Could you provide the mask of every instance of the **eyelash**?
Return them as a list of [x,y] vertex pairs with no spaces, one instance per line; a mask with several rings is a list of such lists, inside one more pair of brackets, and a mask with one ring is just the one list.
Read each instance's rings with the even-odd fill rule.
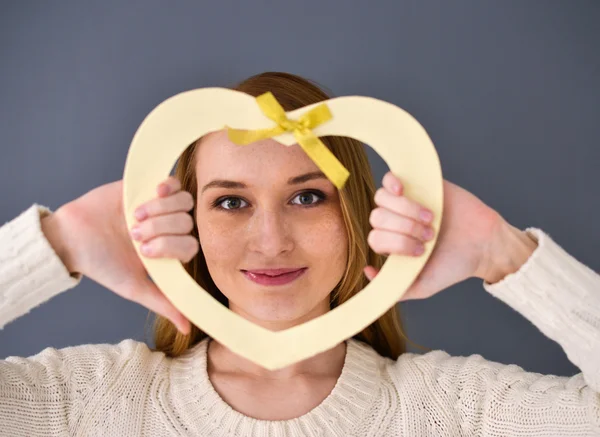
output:
[[[316,206],[322,203],[326,199],[326,195],[322,192],[318,190],[307,190],[297,194],[293,199],[297,198],[299,196],[303,195],[310,194],[316,197],[317,199],[314,203],[305,205],[306,204],[294,204],[296,205],[308,208]],[[211,206],[215,209],[221,210],[227,212],[234,212],[241,209],[246,207],[232,208],[225,208],[221,205],[227,200],[234,199],[238,199],[244,202],[249,203],[242,198],[235,196],[225,196],[219,198],[212,202]]]

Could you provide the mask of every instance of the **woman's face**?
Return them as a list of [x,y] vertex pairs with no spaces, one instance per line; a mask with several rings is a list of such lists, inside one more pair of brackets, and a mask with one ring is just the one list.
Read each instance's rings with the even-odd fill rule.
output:
[[205,136],[200,143],[197,152],[196,172],[198,184],[198,201],[196,216],[200,242],[211,277],[221,291],[229,300],[229,308],[252,322],[273,330],[285,329],[322,315],[329,310],[329,294],[342,278],[347,261],[348,243],[337,190],[298,145],[287,147],[273,140],[264,140],[243,147],[229,141],[226,132],[220,131]]

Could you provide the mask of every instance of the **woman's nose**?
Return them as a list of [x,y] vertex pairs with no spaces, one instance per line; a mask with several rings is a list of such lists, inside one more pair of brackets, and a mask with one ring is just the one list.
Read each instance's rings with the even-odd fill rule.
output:
[[254,214],[251,220],[249,232],[249,248],[254,251],[260,252],[266,256],[271,257],[275,257],[283,253],[291,251],[294,247],[294,243],[290,231],[290,225],[287,218],[281,211],[264,210]]

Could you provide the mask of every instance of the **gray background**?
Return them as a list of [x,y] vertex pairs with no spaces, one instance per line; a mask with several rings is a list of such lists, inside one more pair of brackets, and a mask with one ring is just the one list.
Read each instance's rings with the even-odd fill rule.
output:
[[[596,271],[600,270],[598,221],[600,110],[600,1],[373,1],[246,1],[132,2],[6,1],[0,3],[0,223],[10,220],[36,201],[55,209],[96,186],[121,178],[128,146],[142,119],[161,101],[181,91],[208,86],[227,86],[254,73],[270,70],[289,71],[317,80],[338,95],[368,95],[389,101],[411,112],[427,129],[439,153],[445,178],[473,192],[517,227],[540,226],[573,255]],[[558,346],[512,309],[486,293],[479,279],[471,279],[427,300],[403,304],[401,310],[412,341],[457,355],[479,353],[490,360],[517,364],[531,371],[568,375],[578,372]],[[143,340],[147,310],[120,298],[86,278],[80,286],[57,297],[0,330],[0,357],[32,355],[47,346],[61,347],[85,343],[117,342],[127,337]],[[386,169],[382,161],[371,154],[378,182]]]

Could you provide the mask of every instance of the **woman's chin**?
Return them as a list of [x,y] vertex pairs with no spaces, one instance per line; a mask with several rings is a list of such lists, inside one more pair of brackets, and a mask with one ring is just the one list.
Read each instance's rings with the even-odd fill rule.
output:
[[322,310],[316,311],[317,308],[310,308],[310,305],[286,305],[282,304],[278,305],[260,305],[255,302],[253,305],[242,307],[233,307],[233,311],[248,320],[267,329],[274,331],[281,331],[301,324],[320,316],[326,311]]

